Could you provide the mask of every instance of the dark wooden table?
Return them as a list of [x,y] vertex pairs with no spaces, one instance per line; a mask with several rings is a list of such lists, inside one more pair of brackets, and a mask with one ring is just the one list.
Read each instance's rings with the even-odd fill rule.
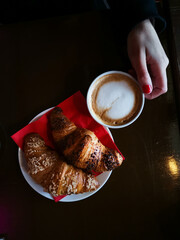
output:
[[[1,107],[0,128],[1,143],[0,150],[0,234],[6,234],[7,239],[29,240],[44,239],[137,239],[180,239],[179,225],[180,211],[180,144],[179,127],[171,64],[168,68],[168,80],[169,88],[168,93],[152,101],[146,101],[143,113],[137,121],[129,127],[111,131],[116,144],[126,158],[121,167],[114,171],[105,186],[94,195],[84,200],[72,203],[57,203],[40,195],[31,188],[25,180],[20,170],[17,153],[18,149],[10,136],[24,126],[36,115],[40,112],[59,103],[79,90],[86,96],[87,90],[94,77],[107,70],[128,70],[127,60],[124,54],[124,46],[118,45],[110,26],[105,15],[100,13],[87,13],[73,16],[67,16],[36,21],[5,25],[0,27],[0,77],[1,81],[0,96]],[[164,47],[168,50],[166,31],[160,37]]]
[[169,56],[171,60],[172,68],[172,72],[174,83],[176,102],[177,102],[179,119],[180,117],[180,63],[180,14],[180,1],[176,0],[164,0],[164,9],[167,20],[168,18],[167,25],[167,37],[169,45],[168,44],[169,50]]

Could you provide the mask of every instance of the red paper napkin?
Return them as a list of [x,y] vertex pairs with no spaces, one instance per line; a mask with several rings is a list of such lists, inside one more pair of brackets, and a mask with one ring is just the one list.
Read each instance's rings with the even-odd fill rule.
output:
[[[75,125],[79,127],[86,128],[94,132],[103,145],[104,145],[112,149],[114,149],[118,151],[122,156],[124,160],[124,158],[122,154],[117,147],[111,138],[109,134],[105,128],[94,120],[89,113],[87,106],[86,101],[84,97],[81,93],[82,92],[78,91],[70,97],[65,100],[59,104],[57,106],[61,108],[63,111],[64,115],[70,119]],[[29,133],[34,132],[38,133],[45,141],[47,145],[53,148],[54,148],[53,144],[48,137],[48,114],[49,114],[51,110],[42,115],[38,120],[37,120],[31,123],[30,123],[20,130],[10,137],[12,137],[12,138],[19,147],[23,150],[23,140],[25,136]],[[54,198],[56,202],[66,196],[59,196]]]

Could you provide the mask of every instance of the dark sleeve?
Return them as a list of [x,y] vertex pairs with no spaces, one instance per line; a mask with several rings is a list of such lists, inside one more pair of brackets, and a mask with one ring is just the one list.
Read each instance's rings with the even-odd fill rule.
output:
[[155,29],[158,33],[164,30],[166,26],[166,22],[158,13],[156,5],[155,0],[108,0],[109,6],[110,8],[113,12],[117,21],[121,24],[119,25],[124,25],[123,27],[123,31],[124,31],[126,35],[139,23],[144,20],[147,19],[153,20]]

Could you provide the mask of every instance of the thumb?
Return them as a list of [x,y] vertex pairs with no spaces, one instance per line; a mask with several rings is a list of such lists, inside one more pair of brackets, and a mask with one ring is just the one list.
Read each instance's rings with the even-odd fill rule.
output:
[[145,51],[141,51],[138,55],[131,57],[130,58],[131,63],[136,73],[138,81],[140,85],[143,92],[143,93],[148,94],[150,94],[152,92],[153,88],[151,78],[148,71],[147,66]]

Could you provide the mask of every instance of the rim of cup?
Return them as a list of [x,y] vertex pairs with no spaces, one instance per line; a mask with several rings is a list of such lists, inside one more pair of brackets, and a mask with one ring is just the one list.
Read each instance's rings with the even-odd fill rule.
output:
[[[122,128],[126,127],[130,125],[138,119],[138,118],[141,114],[144,107],[145,99],[145,97],[143,93],[139,84],[135,78],[129,74],[125,72],[121,71],[111,70],[113,71],[108,71],[103,73],[99,75],[94,79],[90,85],[88,90],[86,99],[87,103],[87,106],[90,114],[93,118],[95,121],[104,126],[110,128],[119,129],[117,128]],[[140,90],[142,94],[142,101],[140,109],[136,116],[131,120],[128,122],[124,124],[122,124],[115,126],[106,124],[101,121],[96,115],[92,109],[91,104],[91,95],[93,88],[94,84],[98,81],[98,79],[106,75],[113,74],[118,74],[118,73],[129,77],[130,78],[138,85]]]

